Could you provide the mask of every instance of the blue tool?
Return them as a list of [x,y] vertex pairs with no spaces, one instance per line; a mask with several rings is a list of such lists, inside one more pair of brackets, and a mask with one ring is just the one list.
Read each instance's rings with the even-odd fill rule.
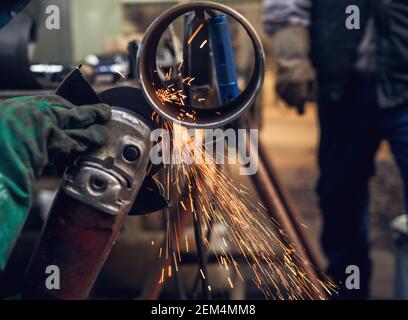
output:
[[228,25],[227,15],[217,15],[209,18],[208,22],[210,33],[211,42],[215,65],[221,103],[227,104],[239,96],[238,81],[230,31]]

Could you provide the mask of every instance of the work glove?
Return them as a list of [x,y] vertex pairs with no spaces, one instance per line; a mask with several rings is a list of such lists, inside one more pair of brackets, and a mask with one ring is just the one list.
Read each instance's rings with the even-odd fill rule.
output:
[[0,148],[0,270],[4,269],[9,254],[24,224],[31,202],[33,187],[35,180],[40,177],[45,166],[57,158],[70,157],[78,153],[86,151],[92,147],[103,145],[107,135],[106,129],[103,124],[110,118],[110,107],[104,104],[88,105],[77,107],[64,99],[55,95],[50,96],[22,97],[6,100],[0,103],[0,135],[1,139]]
[[277,71],[276,90],[278,94],[288,105],[297,109],[301,115],[304,111],[304,106],[307,101],[315,101],[317,89],[316,80],[316,75],[309,58],[310,47],[308,29],[301,26],[286,26],[277,31],[273,37],[274,43],[274,52],[277,64]]

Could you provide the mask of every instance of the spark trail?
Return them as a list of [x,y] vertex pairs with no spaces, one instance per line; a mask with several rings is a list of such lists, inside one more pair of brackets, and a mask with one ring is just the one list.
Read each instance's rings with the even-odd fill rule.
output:
[[[316,287],[310,280],[304,268],[304,262],[296,252],[296,249],[285,236],[285,232],[280,228],[278,223],[269,217],[263,205],[252,198],[249,191],[245,186],[234,183],[222,166],[211,163],[204,144],[201,145],[188,136],[186,128],[164,121],[161,126],[175,134],[185,135],[185,139],[176,139],[183,142],[179,145],[172,144],[174,157],[186,157],[187,153],[192,157],[202,157],[200,164],[172,164],[165,166],[166,176],[164,188],[168,190],[176,188],[181,196],[180,205],[181,214],[192,214],[195,219],[199,218],[203,228],[203,236],[211,228],[214,235],[220,238],[222,242],[215,243],[204,237],[203,241],[207,251],[214,253],[217,257],[220,268],[228,271],[232,270],[236,273],[238,281],[245,281],[244,274],[239,263],[235,259],[237,250],[251,270],[251,279],[256,286],[269,299],[324,299],[323,289],[328,295],[335,291],[335,285],[328,280],[320,283],[320,288]],[[176,233],[175,239],[183,239],[176,228],[167,228],[172,232]],[[231,278],[227,276],[226,284],[233,289],[234,284]],[[216,225],[223,225],[222,233],[217,230]],[[183,186],[187,186],[187,192],[183,193]]]

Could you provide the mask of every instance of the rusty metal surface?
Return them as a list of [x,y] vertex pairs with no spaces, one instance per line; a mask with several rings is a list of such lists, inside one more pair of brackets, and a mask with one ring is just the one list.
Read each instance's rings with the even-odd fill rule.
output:
[[[24,298],[29,299],[47,296],[58,299],[86,299],[89,295],[96,279],[110,251],[116,240],[127,215],[112,216],[68,196],[64,192],[60,192],[55,201],[39,242],[28,268],[26,276],[27,285],[23,293]],[[57,265],[60,270],[60,290],[48,290],[45,286],[47,275],[45,271],[48,265]]]

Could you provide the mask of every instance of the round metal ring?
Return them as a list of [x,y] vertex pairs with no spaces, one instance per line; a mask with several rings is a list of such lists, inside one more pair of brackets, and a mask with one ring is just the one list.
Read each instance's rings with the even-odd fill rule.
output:
[[[238,118],[245,110],[253,104],[259,91],[262,87],[264,76],[265,55],[261,42],[255,30],[245,18],[238,12],[222,4],[210,2],[194,2],[190,3],[184,3],[173,7],[166,11],[154,20],[145,33],[138,52],[137,59],[137,64],[140,84],[144,95],[147,100],[158,114],[169,120],[187,127],[196,128],[213,128],[222,126],[227,124]],[[179,106],[170,104],[166,105],[162,104],[155,91],[164,87],[156,71],[156,55],[158,46],[161,36],[172,22],[182,15],[195,10],[213,10],[221,12],[235,19],[244,28],[252,42],[254,49],[255,61],[253,73],[245,90],[234,100],[231,103],[214,108],[208,109],[195,109],[186,105],[187,109],[194,110],[197,114],[196,120],[187,119],[180,120],[176,117],[179,113]]]

